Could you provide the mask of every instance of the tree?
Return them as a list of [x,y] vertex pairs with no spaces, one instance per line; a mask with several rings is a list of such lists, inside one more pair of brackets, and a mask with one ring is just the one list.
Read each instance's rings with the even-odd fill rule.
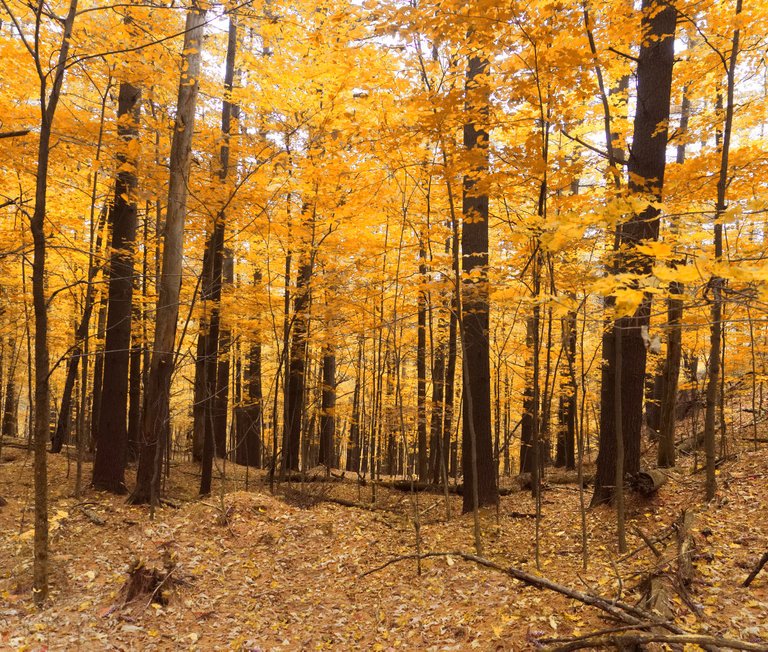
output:
[[175,341],[179,309],[179,297],[182,273],[184,230],[192,140],[195,121],[195,110],[198,91],[205,10],[193,3],[187,14],[182,53],[182,66],[178,94],[177,107],[170,159],[170,172],[163,247],[162,264],[156,313],[154,341],[149,373],[144,393],[144,408],[142,418],[142,438],[136,484],[130,500],[135,504],[153,502],[159,497],[160,468],[170,428],[170,388],[174,365]]
[[109,220],[111,233],[110,263],[107,272],[108,288],[106,332],[102,393],[102,399],[110,408],[100,412],[95,434],[96,450],[93,469],[93,485],[97,488],[121,494],[127,492],[124,476],[127,459],[128,435],[127,427],[128,405],[128,392],[134,276],[134,249],[137,225],[136,191],[138,183],[136,171],[136,152],[140,103],[140,89],[124,80],[120,85],[118,100],[118,134],[125,144],[125,151],[118,154],[119,167],[116,177],[114,202],[110,210]]
[[[30,222],[33,244],[32,285],[35,322],[34,349],[35,370],[34,385],[34,476],[35,496],[34,573],[33,594],[35,602],[40,607],[48,598],[48,504],[46,451],[49,434],[49,376],[50,359],[48,345],[48,309],[45,284],[46,266],[46,240],[45,227],[52,128],[56,111],[61,95],[77,8],[77,0],[71,0],[64,20],[58,57],[52,70],[44,71],[40,56],[40,24],[46,8],[41,0],[33,10],[37,27],[32,44],[28,41],[18,20],[3,0],[3,7],[10,16],[27,50],[32,57],[39,81],[40,130],[38,144],[34,210]],[[52,80],[49,92],[49,76]]]
[[[611,499],[615,482],[616,447],[615,443],[616,421],[615,403],[620,400],[624,446],[623,475],[632,475],[639,472],[643,398],[645,382],[646,346],[644,337],[650,322],[650,296],[642,296],[639,307],[627,315],[618,314],[616,321],[603,335],[603,369],[601,389],[600,444],[592,505]],[[675,6],[644,0],[641,27],[643,37],[637,62],[637,101],[632,142],[628,163],[629,191],[657,203],[661,198],[665,171],[676,19]],[[632,275],[630,290],[636,288],[639,280],[651,273],[652,259],[641,246],[658,238],[660,209],[649,202],[644,209],[633,213],[620,228],[617,272]],[[623,364],[619,396],[615,379],[617,369],[615,329],[621,329],[621,357]]]
[[462,453],[464,482],[463,511],[467,512],[482,506],[495,505],[498,499],[491,428],[488,261],[489,208],[487,192],[482,187],[482,175],[488,171],[488,132],[480,120],[487,120],[489,91],[486,78],[489,61],[473,53],[469,58],[467,77],[467,103],[470,119],[464,126],[464,145],[472,162],[472,170],[464,178],[462,241],[461,332],[464,383]]

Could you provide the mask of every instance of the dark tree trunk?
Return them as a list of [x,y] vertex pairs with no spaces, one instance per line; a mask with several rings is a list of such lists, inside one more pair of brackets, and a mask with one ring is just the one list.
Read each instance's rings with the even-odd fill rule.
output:
[[335,416],[336,402],[336,356],[330,347],[324,352],[322,366],[322,408],[320,422],[320,436],[319,463],[329,467],[334,466],[335,461],[334,448],[336,424]]
[[[477,188],[478,178],[488,171],[488,131],[473,119],[464,126],[464,148],[478,159],[471,173],[464,177],[463,199],[462,262],[463,276],[461,302],[464,395],[463,408],[462,463],[465,486],[473,489],[463,492],[463,511],[467,512],[477,507],[496,504],[498,499],[491,427],[488,260],[488,194]],[[467,107],[472,114],[479,113],[483,120],[487,120],[488,112],[489,90],[482,77],[487,71],[488,60],[471,55],[467,75]]]
[[[73,25],[77,10],[77,0],[71,0],[67,16],[62,26],[63,32],[57,63],[52,75],[53,83],[48,98],[46,86],[48,77],[40,77],[40,103],[41,115],[35,189],[35,207],[29,223],[33,241],[32,282],[33,305],[35,320],[34,347],[34,430],[33,434],[34,450],[35,525],[34,532],[33,595],[36,606],[42,606],[48,598],[48,509],[47,446],[50,429],[50,394],[47,304],[45,288],[46,264],[46,238],[45,229],[48,173],[53,120],[62,88]],[[35,47],[39,45],[36,32]]]
[[[140,431],[142,374],[143,344],[139,338],[135,338],[131,345],[130,356],[129,380],[128,443],[128,461],[135,462],[138,458]],[[133,310],[133,323],[140,323],[142,315],[138,306],[134,303]]]
[[432,369],[432,386],[430,432],[430,465],[432,482],[439,485],[442,475],[442,468],[447,468],[447,452],[443,450],[442,432],[443,418],[445,407],[444,399],[445,383],[446,351],[446,344],[442,342],[435,348]]
[[531,474],[535,471],[533,446],[534,436],[534,414],[535,410],[534,401],[533,376],[533,359],[534,323],[533,317],[529,317],[526,321],[526,346],[529,350],[526,355],[525,366],[525,384],[523,396],[523,411],[521,425],[520,460],[520,473],[527,473]]
[[361,459],[361,445],[360,436],[361,430],[360,426],[361,418],[361,392],[363,391],[362,382],[362,364],[364,340],[364,336],[358,336],[358,346],[356,370],[355,383],[353,393],[352,413],[350,425],[349,439],[346,462],[346,471],[359,472]]
[[[256,467],[260,467],[262,463],[263,403],[262,378],[262,352],[261,335],[257,332],[254,342],[251,346],[245,373],[245,381],[247,393],[247,405],[238,411],[238,419],[236,461],[240,464]],[[259,285],[262,278],[258,270],[255,274],[255,284]]]
[[645,398],[646,407],[645,411],[646,415],[646,424],[652,432],[652,437],[657,437],[660,430],[661,414],[661,401],[664,391],[664,371],[662,367],[648,382],[646,400]]
[[[724,292],[726,279],[714,275],[709,282],[709,299],[711,303],[710,344],[704,429],[704,440],[706,463],[705,497],[708,502],[715,497],[717,486],[716,474],[715,427],[716,416],[715,412],[718,405],[718,393],[721,410],[721,426],[725,428],[725,419],[722,413],[723,391],[718,392],[718,384],[722,370],[721,356],[724,350],[723,314]],[[731,50],[728,62],[725,115],[720,141],[720,162],[718,178],[714,230],[714,250],[716,262],[721,262],[723,255],[723,231],[722,218],[727,208],[727,197],[730,149],[734,111],[735,71],[740,39],[740,31],[737,27],[734,31]],[[736,0],[735,12],[738,17],[742,10],[742,0]]]
[[[664,367],[663,393],[661,400],[658,454],[657,461],[659,467],[665,468],[674,467],[676,462],[675,437],[676,411],[678,392],[678,385],[682,354],[682,339],[681,326],[683,314],[683,305],[682,296],[685,288],[682,283],[673,280],[669,287],[669,297],[667,301],[667,325],[668,331],[666,357]],[[684,87],[681,108],[681,115],[679,131],[684,138],[688,130],[690,111],[690,101],[686,87]],[[685,141],[677,146],[676,163],[684,164],[686,151]],[[685,259],[677,261],[676,265],[685,265]]]
[[102,343],[99,347],[95,356],[93,382],[91,412],[89,450],[93,450],[95,446],[95,434],[100,418],[103,378],[104,348],[103,344],[105,336],[107,309],[107,297],[106,293],[102,291],[99,303],[99,309],[97,323],[97,340]]
[[17,392],[15,378],[15,366],[14,362],[15,356],[15,340],[11,337],[8,342],[9,360],[4,401],[2,421],[2,438],[15,438],[18,432],[17,413],[16,409],[17,403]]
[[183,64],[179,87],[176,118],[171,147],[168,199],[166,214],[161,274],[159,278],[154,340],[149,372],[145,388],[142,416],[142,438],[136,485],[131,500],[135,503],[155,502],[159,496],[162,462],[170,430],[170,388],[174,365],[175,344],[182,273],[184,230],[189,172],[199,78],[205,11],[193,4],[187,14],[184,42],[182,53]]
[[[115,182],[115,198],[109,216],[111,231],[111,250],[108,272],[108,299],[102,392],[101,399],[110,409],[101,410],[95,432],[96,448],[93,470],[93,484],[96,488],[117,493],[126,493],[124,473],[127,461],[127,419],[134,263],[134,251],[137,223],[136,197],[137,179],[134,162],[126,152],[120,152],[117,159],[121,165]],[[118,105],[118,133],[129,152],[130,143],[138,137],[139,104],[140,90],[124,81],[120,85]]]
[[200,495],[210,495],[212,479],[213,460],[217,453],[218,443],[215,436],[216,416],[216,395],[218,384],[218,371],[217,367],[219,343],[221,282],[223,257],[224,220],[218,219],[207,241],[205,257],[209,263],[203,274],[208,274],[203,280],[203,303],[210,308],[210,315],[206,323],[201,319],[201,326],[206,329],[198,336],[204,342],[203,359],[203,395],[202,399],[203,411],[203,442]]
[[[195,376],[193,388],[193,423],[192,446],[192,459],[196,462],[202,462],[203,454],[205,423],[205,409],[204,405],[205,397],[205,353],[207,322],[204,317],[200,322],[201,330],[197,339],[195,363]],[[208,270],[208,249],[206,245],[203,264],[203,286],[205,283],[205,279],[209,277]],[[204,296],[206,291],[204,286],[202,292]]]
[[[417,325],[417,442],[418,449],[417,454],[417,473],[420,480],[426,482],[429,475],[429,461],[427,431],[426,398],[426,336],[427,302],[426,290],[423,286],[418,292]],[[427,270],[426,261],[425,236],[421,234],[419,240],[419,270],[420,280],[422,284],[426,283]]]
[[312,274],[312,257],[310,252],[305,252],[298,268],[296,292],[294,299],[294,313],[285,396],[286,408],[286,422],[284,426],[282,470],[299,470],[299,455],[301,448],[302,418],[304,413],[305,397],[305,378],[308,318],[310,303],[310,282]]
[[[206,245],[208,268],[203,271],[209,275],[203,279],[204,290],[203,301],[210,306],[210,322],[207,332],[200,334],[204,338],[203,399],[204,436],[200,491],[200,495],[208,495],[211,490],[213,456],[224,458],[227,454],[226,432],[228,404],[230,335],[228,330],[221,332],[221,295],[224,282],[231,284],[233,280],[233,261],[229,252],[225,252],[224,246],[226,219],[223,209],[217,215]],[[223,140],[220,151],[220,163],[219,178],[222,183],[226,181],[229,167],[229,139],[232,118],[236,116],[237,109],[229,100],[234,78],[235,59],[237,43],[237,27],[234,17],[230,15],[224,84],[225,99],[222,105],[221,127]]]
[[[219,306],[219,334],[216,373],[217,378],[214,405],[214,437],[216,445],[216,456],[220,458],[228,457],[227,432],[231,346],[232,339],[230,328],[221,329],[221,310]],[[234,278],[234,262],[230,249],[222,252],[223,257],[222,266],[222,291],[224,286],[232,286]],[[223,249],[223,234],[222,232],[221,244]]]
[[[657,202],[661,199],[666,161],[676,15],[675,7],[662,4],[655,13],[650,11],[654,0],[643,0],[642,41],[637,64],[637,102],[632,143],[628,164],[630,190],[637,195],[649,196]],[[642,330],[648,327],[650,319],[650,297],[646,297],[634,314],[616,320],[616,327],[622,329],[621,343],[623,367],[621,377],[621,397],[615,397],[616,354],[614,328],[607,328],[603,337],[603,365],[601,395],[600,438],[593,505],[611,500],[615,480],[616,456],[614,401],[620,399],[624,448],[623,474],[632,476],[639,471],[643,399],[646,362],[646,350]],[[621,265],[617,271],[642,275],[650,273],[653,259],[635,249],[637,244],[658,239],[660,210],[649,204],[644,210],[633,215],[620,229]]]
[[576,324],[577,314],[571,310],[563,320],[563,344],[568,372],[567,380],[562,384],[559,411],[559,417],[560,427],[558,437],[556,459],[556,465],[570,469],[575,469],[576,416],[577,410],[577,388],[575,375],[576,353]]

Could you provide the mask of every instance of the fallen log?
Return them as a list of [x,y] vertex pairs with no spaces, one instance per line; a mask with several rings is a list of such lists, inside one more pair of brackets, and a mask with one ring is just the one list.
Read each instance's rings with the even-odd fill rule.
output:
[[629,633],[602,635],[589,638],[581,638],[562,645],[545,648],[545,652],[569,652],[582,649],[608,649],[629,650],[651,643],[665,643],[671,645],[683,646],[687,644],[712,649],[717,649],[721,648],[759,652],[764,652],[768,649],[764,643],[749,643],[734,639],[698,634],[673,634],[634,632]]
[[[443,485],[417,481],[403,480],[385,481],[376,481],[377,486],[397,491],[442,494],[446,491]],[[448,485],[448,493],[454,495],[463,495],[464,488],[464,484]],[[515,487],[500,487],[497,492],[501,496],[511,495],[520,491]]]
[[344,478],[341,476],[334,474],[328,475],[324,473],[318,474],[307,474],[299,472],[290,472],[285,474],[282,480],[283,482],[300,483],[310,483],[333,482],[342,482]]
[[641,471],[634,477],[634,486],[637,491],[645,496],[650,496],[656,493],[667,481],[667,474],[658,469],[651,469],[649,470]]

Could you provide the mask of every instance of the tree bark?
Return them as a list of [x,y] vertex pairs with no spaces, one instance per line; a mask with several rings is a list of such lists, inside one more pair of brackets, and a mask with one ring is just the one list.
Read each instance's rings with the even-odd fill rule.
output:
[[312,252],[305,252],[302,256],[297,274],[297,283],[294,301],[294,312],[288,370],[286,377],[285,399],[286,405],[286,421],[284,428],[282,470],[299,470],[299,459],[305,398],[305,384],[306,352],[308,328],[308,314],[310,306],[310,282],[312,274]]
[[[261,334],[257,332],[249,352],[247,365],[244,378],[247,392],[247,405],[239,410],[238,417],[236,459],[237,463],[254,467],[260,467],[262,463],[263,403],[262,376],[262,353]],[[262,280],[261,272],[257,270],[254,276],[255,285],[259,285]]]
[[[229,372],[229,350],[231,337],[228,330],[221,331],[221,296],[224,283],[232,284],[234,273],[231,253],[225,251],[224,245],[226,224],[226,213],[222,209],[216,216],[206,246],[208,268],[204,270],[204,301],[210,304],[210,322],[207,330],[199,336],[204,339],[203,394],[204,435],[200,495],[208,495],[211,490],[213,456],[225,458],[227,454],[227,427]],[[221,129],[223,138],[220,154],[219,180],[224,184],[229,170],[229,140],[232,118],[237,116],[237,108],[230,100],[234,77],[235,60],[237,45],[237,26],[234,17],[230,15],[224,84],[226,96],[222,105]]]
[[144,395],[144,408],[142,416],[142,438],[136,486],[131,498],[133,503],[154,502],[159,495],[162,460],[169,432],[170,388],[174,362],[174,347],[178,316],[182,273],[184,230],[191,152],[200,69],[202,41],[205,11],[193,3],[187,15],[182,58],[182,71],[180,81],[174,132],[171,146],[169,188],[163,243],[162,269],[159,281],[153,350]]
[[488,231],[489,209],[487,192],[477,185],[489,167],[488,132],[477,120],[488,121],[489,88],[482,78],[487,72],[488,60],[471,55],[467,75],[467,107],[471,115],[470,121],[465,124],[463,139],[465,149],[477,160],[471,172],[464,177],[462,210],[464,218],[462,233],[462,263],[461,306],[464,391],[463,398],[462,466],[465,485],[474,489],[466,492],[463,498],[463,512],[468,512],[478,507],[497,504],[498,499],[493,454],[491,418],[488,261]]
[[[34,412],[34,460],[35,518],[34,536],[33,593],[35,604],[42,606],[48,598],[48,519],[47,446],[50,428],[48,323],[47,302],[45,294],[46,248],[45,221],[46,217],[50,144],[54,116],[61,93],[73,26],[77,10],[77,0],[71,0],[68,12],[63,24],[62,38],[56,65],[51,72],[53,81],[49,96],[46,89],[48,77],[41,70],[42,61],[35,61],[40,75],[40,107],[41,113],[35,193],[35,205],[30,224],[33,241],[32,282],[33,306],[35,319],[34,352],[35,371]],[[42,1],[37,8],[38,18],[43,10]]]
[[127,150],[118,154],[117,160],[120,165],[115,184],[115,197],[109,218],[112,231],[110,261],[108,271],[108,297],[103,382],[101,399],[110,409],[100,411],[100,419],[96,426],[96,452],[93,469],[93,484],[96,488],[120,494],[127,492],[124,475],[127,459],[128,434],[127,430],[128,390],[134,274],[134,249],[137,225],[136,189],[138,183],[135,169],[136,159],[130,154],[131,143],[138,138],[138,125],[140,106],[140,90],[126,82],[122,82],[119,89],[118,110],[118,134],[125,144]]
[[418,478],[422,481],[427,481],[429,474],[429,459],[427,433],[426,395],[426,336],[427,302],[426,290],[423,286],[427,281],[427,274],[425,241],[425,236],[423,232],[419,236],[419,277],[422,287],[418,290],[417,305],[417,424],[417,470]]
[[334,445],[336,426],[335,414],[336,406],[336,358],[333,350],[329,345],[324,352],[322,364],[322,404],[320,422],[320,438],[319,463],[330,468],[335,465]]
[[[706,477],[705,494],[706,500],[713,500],[716,490],[715,412],[718,402],[718,383],[721,370],[721,358],[723,334],[722,330],[723,294],[725,279],[715,275],[710,280],[708,290],[711,306],[710,346],[704,429],[704,439],[706,462]],[[733,35],[732,46],[728,62],[725,116],[720,147],[720,162],[715,210],[714,233],[715,260],[719,262],[723,255],[723,234],[722,217],[727,208],[728,169],[734,109],[735,71],[740,39],[740,30],[736,28]],[[742,0],[736,0],[735,12],[737,16],[742,12]]]
[[[643,0],[642,40],[637,67],[637,108],[634,121],[632,146],[628,162],[629,188],[633,194],[648,196],[655,202],[661,199],[666,161],[676,18],[676,11],[672,5],[662,5],[653,10],[655,0]],[[623,329],[621,339],[623,367],[620,397],[615,395],[616,354],[614,327],[606,328],[603,337],[603,364],[601,395],[600,438],[593,505],[605,502],[612,498],[615,480],[616,430],[614,405],[616,400],[622,401],[622,429],[624,444],[623,470],[625,475],[632,475],[639,471],[643,399],[646,362],[646,349],[641,330],[648,327],[650,319],[650,297],[646,296],[634,314],[616,319],[615,328]],[[620,227],[619,242],[621,266],[615,271],[643,276],[651,272],[652,258],[636,250],[637,244],[658,239],[660,211],[649,203],[644,210],[634,214]]]

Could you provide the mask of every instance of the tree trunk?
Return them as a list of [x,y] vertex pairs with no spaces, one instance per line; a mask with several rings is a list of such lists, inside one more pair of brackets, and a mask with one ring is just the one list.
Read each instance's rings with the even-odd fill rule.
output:
[[[661,5],[655,13],[650,11],[654,0],[643,0],[642,40],[637,67],[637,109],[635,115],[632,144],[628,164],[630,191],[660,202],[665,171],[676,19],[676,11],[672,5]],[[621,339],[623,368],[620,397],[616,397],[614,377],[616,372],[615,335],[612,328],[607,328],[603,336],[603,364],[601,395],[600,440],[593,505],[610,500],[613,494],[616,450],[614,401],[620,399],[624,445],[623,470],[626,476],[639,472],[646,351],[642,330],[648,327],[650,319],[650,297],[646,296],[634,314],[616,319],[615,327],[623,329]],[[652,258],[636,250],[637,244],[658,239],[659,223],[659,209],[649,204],[645,209],[635,214],[620,228],[621,266],[615,271],[643,276],[651,272]]]
[[520,456],[520,473],[532,474],[534,470],[534,454],[533,449],[534,433],[534,403],[533,376],[533,356],[534,324],[533,318],[529,317],[526,321],[526,346],[528,350],[525,361],[525,384],[523,396],[523,411],[521,429]]
[[329,467],[334,466],[334,447],[336,424],[335,418],[336,400],[336,358],[332,348],[327,346],[323,356],[322,369],[322,408],[320,422],[320,438],[319,463]]
[[[211,490],[213,456],[225,458],[227,454],[227,423],[229,376],[229,358],[230,334],[228,330],[221,332],[221,296],[224,283],[232,284],[234,273],[231,253],[225,251],[224,245],[226,224],[226,216],[223,208],[215,217],[214,224],[206,245],[208,267],[204,271],[204,302],[210,303],[210,323],[207,331],[199,336],[204,339],[203,396],[204,435],[200,495],[208,495]],[[229,167],[229,139],[232,118],[237,116],[237,108],[229,100],[233,84],[237,41],[237,23],[230,15],[224,84],[225,99],[222,105],[221,127],[223,138],[220,154],[219,178],[223,185],[227,178]]]
[[462,236],[462,269],[464,278],[462,282],[461,305],[464,392],[463,409],[462,462],[465,486],[473,488],[463,495],[463,509],[465,513],[478,507],[497,504],[498,498],[495,471],[493,467],[493,449],[491,427],[490,360],[489,335],[488,238],[488,194],[477,188],[478,179],[488,171],[488,133],[483,125],[477,125],[475,113],[487,121],[488,113],[489,89],[481,77],[487,72],[488,60],[471,55],[467,75],[467,106],[472,115],[471,121],[464,125],[464,148],[479,160],[472,171],[464,177],[462,212],[464,217]]
[[[53,83],[48,98],[46,87],[47,77],[40,77],[40,103],[41,115],[35,193],[35,205],[30,224],[33,241],[32,282],[33,306],[35,319],[34,352],[35,371],[34,418],[34,464],[35,514],[33,579],[33,596],[36,605],[42,606],[48,598],[48,520],[47,445],[50,431],[48,322],[47,303],[45,294],[46,244],[45,225],[50,146],[53,120],[60,96],[63,82],[73,25],[77,10],[77,0],[71,0],[67,16],[63,24],[63,33],[56,66],[52,72]],[[40,34],[36,32],[35,48]]]
[[361,392],[363,391],[362,382],[362,363],[364,338],[362,335],[358,337],[358,347],[354,389],[353,391],[352,412],[350,424],[349,438],[346,461],[346,471],[359,472],[360,468],[361,454],[360,428],[361,414]]
[[305,377],[308,322],[308,314],[310,306],[310,282],[312,274],[312,252],[304,252],[298,270],[296,292],[294,299],[294,315],[285,395],[286,407],[286,421],[284,428],[282,470],[299,470],[299,458],[305,398]]
[[132,503],[154,502],[159,495],[162,460],[169,431],[170,388],[174,362],[174,349],[179,307],[179,299],[182,274],[184,227],[191,151],[200,68],[202,42],[205,11],[193,4],[187,15],[182,57],[183,61],[178,97],[176,118],[171,147],[169,189],[163,242],[162,269],[159,281],[153,350],[144,395],[144,407],[142,417],[142,438],[136,486],[132,496]]
[[417,472],[419,480],[426,482],[429,476],[429,461],[427,431],[426,396],[426,338],[427,298],[426,291],[423,285],[427,280],[425,237],[423,233],[419,237],[419,276],[422,286],[418,292],[417,305],[417,434]]
[[15,378],[15,340],[11,337],[8,341],[9,359],[3,410],[2,425],[2,438],[16,438],[18,431],[17,413],[16,409],[17,401],[16,397],[17,393]]
[[96,452],[93,469],[93,485],[97,488],[115,493],[125,493],[125,469],[127,461],[127,442],[128,384],[130,355],[134,261],[134,249],[137,225],[135,160],[129,154],[132,142],[138,137],[138,125],[140,106],[140,90],[123,81],[120,85],[118,105],[118,132],[127,150],[118,154],[117,160],[121,164],[116,178],[114,203],[110,212],[111,238],[111,249],[108,273],[108,300],[102,393],[101,399],[110,409],[100,411],[100,419],[96,426]]
[[[262,380],[262,353],[261,334],[256,332],[255,339],[251,346],[244,378],[248,396],[247,405],[238,412],[238,420],[236,461],[240,464],[256,467],[262,466],[263,401]],[[255,285],[259,285],[262,279],[261,272],[257,270],[254,277]]]
[[560,428],[558,435],[556,458],[556,466],[563,466],[567,469],[575,469],[576,416],[577,408],[576,357],[577,332],[576,328],[577,312],[569,311],[567,316],[563,318],[563,344],[566,360],[568,377],[561,387],[561,393],[559,414]]
[[[706,477],[705,494],[706,500],[713,500],[716,490],[715,414],[718,401],[718,383],[721,370],[721,353],[723,334],[722,329],[723,293],[725,279],[714,275],[709,282],[711,309],[710,345],[708,375],[706,393],[706,405],[704,429],[704,439],[706,462]],[[725,117],[720,148],[721,155],[718,179],[714,229],[715,261],[721,261],[723,254],[723,236],[722,217],[726,210],[729,158],[734,109],[735,71],[737,56],[739,51],[740,31],[737,27],[733,35],[732,44],[727,71],[727,97],[725,109]],[[737,16],[742,12],[742,0],[736,0],[735,12]]]
[[[221,328],[221,304],[219,298],[219,332],[216,371],[216,384],[214,406],[214,437],[216,444],[216,457],[223,458],[228,457],[227,432],[229,393],[229,385],[231,350],[231,330],[227,328]],[[223,250],[221,289],[225,286],[232,286],[234,278],[234,262],[231,250]],[[224,234],[222,233],[221,244],[223,249]]]

